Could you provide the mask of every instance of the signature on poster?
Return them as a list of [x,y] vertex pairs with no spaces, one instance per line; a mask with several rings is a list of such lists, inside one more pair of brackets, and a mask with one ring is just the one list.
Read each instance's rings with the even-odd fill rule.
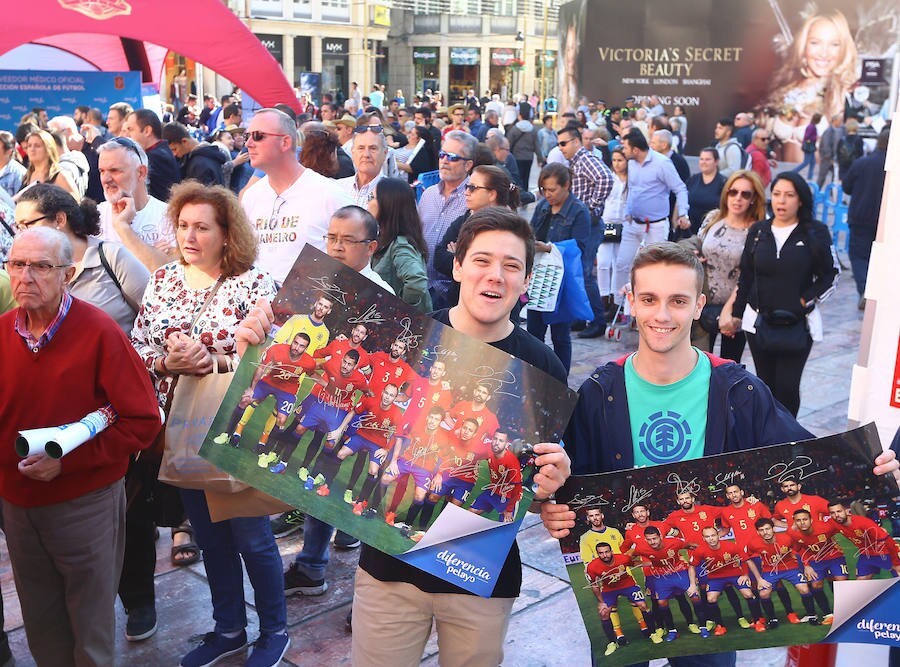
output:
[[501,394],[517,398],[521,397],[517,393],[502,390],[510,385],[515,386],[517,382],[515,375],[508,370],[504,369],[497,371],[486,365],[481,365],[466,373],[475,378],[479,384],[490,386],[494,395]]
[[696,477],[693,478],[689,481],[682,480],[677,472],[670,472],[667,478],[668,483],[676,486],[676,495],[684,493],[691,493],[696,495],[700,490],[700,485]]
[[735,470],[722,473],[717,473],[714,478],[713,482],[709,485],[708,490],[711,492],[723,491],[729,486],[733,485],[738,481],[746,479],[746,475],[741,470]]
[[764,479],[769,480],[775,479],[779,482],[790,481],[800,482],[815,475],[826,472],[826,469],[810,470],[810,467],[815,465],[811,457],[801,455],[796,457],[788,463],[782,462],[776,463],[769,467],[768,474]]
[[641,504],[643,500],[652,496],[652,491],[631,485],[628,496],[628,501],[622,508],[621,512],[628,512],[635,506]]
[[374,304],[369,306],[363,314],[358,316],[352,316],[347,318],[347,322],[351,324],[358,324],[381,323],[385,321],[384,316],[379,312]]
[[347,293],[336,284],[331,282],[327,276],[324,276],[319,278],[310,278],[310,282],[318,289],[322,291],[329,296],[342,305],[346,306],[346,297]]
[[566,503],[572,511],[578,512],[579,510],[597,508],[610,505],[610,502],[605,499],[602,495],[589,495],[583,496],[580,494],[576,494]]
[[418,348],[422,336],[419,334],[413,334],[411,328],[411,318],[407,317],[403,317],[399,323],[402,329],[400,333],[398,334],[397,339],[406,344],[408,350],[412,350]]

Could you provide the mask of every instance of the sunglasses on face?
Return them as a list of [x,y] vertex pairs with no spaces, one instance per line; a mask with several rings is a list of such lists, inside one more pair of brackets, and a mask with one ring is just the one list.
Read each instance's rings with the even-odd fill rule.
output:
[[739,196],[743,199],[747,201],[752,200],[754,194],[753,191],[747,191],[739,190],[735,188],[732,188],[727,191],[727,195],[730,197],[734,197]]
[[560,147],[564,147],[576,140],[573,139],[569,139],[571,140],[560,140],[559,139],[558,144]]
[[445,159],[451,162],[456,162],[470,159],[461,155],[441,150],[438,154],[439,159]]
[[491,188],[483,186],[476,185],[471,183],[467,183],[464,188],[467,193],[474,193],[477,189],[491,190]]
[[274,133],[259,131],[255,131],[247,132],[246,136],[251,139],[255,142],[260,142],[264,140],[267,136],[273,136],[284,137],[289,135],[281,133]]
[[383,126],[379,125],[369,125],[367,126],[359,126],[354,128],[353,131],[354,134],[363,134],[367,131],[370,131],[376,134],[383,134],[384,130]]

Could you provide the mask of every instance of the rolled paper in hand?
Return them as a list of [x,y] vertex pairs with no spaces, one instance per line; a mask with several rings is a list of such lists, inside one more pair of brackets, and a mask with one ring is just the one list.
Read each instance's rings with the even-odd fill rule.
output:
[[109,403],[98,410],[90,413],[77,422],[59,426],[25,430],[19,432],[15,445],[16,452],[23,458],[38,453],[45,453],[52,458],[58,459],[94,437],[117,420],[117,415]]
[[52,458],[59,459],[94,437],[116,421],[118,415],[109,403],[98,410],[90,413],[77,422],[59,427],[58,433],[45,444],[45,453]]

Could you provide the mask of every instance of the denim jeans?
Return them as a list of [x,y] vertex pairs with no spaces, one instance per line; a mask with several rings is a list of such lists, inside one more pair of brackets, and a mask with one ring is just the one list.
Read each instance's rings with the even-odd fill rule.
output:
[[295,558],[295,563],[304,574],[314,580],[324,579],[326,569],[329,559],[329,551],[330,541],[334,531],[334,527],[308,515],[305,520],[303,528],[304,539],[302,548]]
[[597,267],[595,262],[598,250],[603,240],[604,226],[602,220],[596,224],[591,224],[590,235],[582,259],[583,277],[585,289],[593,315],[593,323],[598,326],[606,324],[604,305],[600,294],[597,276]]
[[[568,373],[570,369],[572,356],[571,327],[570,321],[549,325],[553,347],[554,351],[562,363]],[[548,325],[544,323],[541,312],[529,310],[527,314],[527,331],[543,343]]]
[[202,552],[212,600],[215,631],[220,634],[239,631],[247,626],[246,608],[244,597],[242,559],[254,592],[254,603],[258,614],[261,633],[272,634],[282,632],[286,627],[286,602],[281,558],[267,517],[237,518],[211,523],[204,491],[182,489],[181,494],[186,513],[194,529],[197,542]]

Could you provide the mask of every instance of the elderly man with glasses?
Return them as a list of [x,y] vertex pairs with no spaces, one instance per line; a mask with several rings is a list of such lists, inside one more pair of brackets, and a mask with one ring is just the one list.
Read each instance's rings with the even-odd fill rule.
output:
[[148,159],[143,149],[128,137],[115,137],[97,148],[100,178],[106,200],[99,205],[101,233],[101,240],[121,243],[151,271],[168,262],[175,245],[173,228],[166,215],[166,203],[150,195],[148,191]]
[[427,188],[422,195],[418,205],[425,240],[428,246],[428,281],[434,309],[446,307],[451,277],[440,273],[434,266],[435,246],[441,241],[451,222],[459,217],[465,212],[467,207],[464,189],[473,165],[473,159],[477,141],[470,133],[454,130],[446,135],[439,153],[439,182]]
[[[64,287],[75,271],[68,239],[56,229],[40,227],[18,233],[5,265],[19,308],[0,316],[0,351],[7,380],[0,384],[0,404],[4,405],[0,440],[8,445],[0,451],[0,496],[3,500],[4,527],[30,651],[38,665],[112,665],[115,661],[115,596],[123,561],[125,530],[125,494],[122,480],[131,455],[149,446],[161,427],[156,396],[147,371],[122,330],[107,314],[67,293]],[[59,460],[46,454],[39,442],[24,459],[17,456],[13,447],[19,431],[72,423],[107,405],[117,414],[116,421]]]
[[250,223],[259,240],[259,253],[258,264],[269,272],[279,284],[283,282],[294,263],[298,254],[306,242],[325,252],[324,237],[327,233],[329,219],[337,209],[353,203],[352,199],[336,182],[302,166],[297,159],[297,131],[293,120],[285,113],[276,109],[262,109],[255,114],[248,127],[246,144],[252,166],[267,174],[244,191],[241,201]]

